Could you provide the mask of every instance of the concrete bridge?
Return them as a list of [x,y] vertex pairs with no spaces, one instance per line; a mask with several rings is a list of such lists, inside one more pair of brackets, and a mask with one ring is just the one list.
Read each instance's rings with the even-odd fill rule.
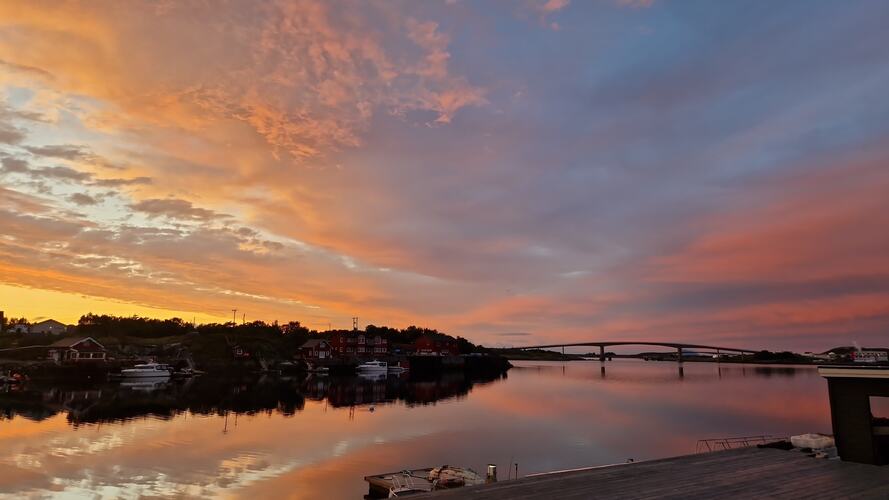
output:
[[605,341],[603,342],[587,342],[556,344],[529,346],[513,347],[516,349],[522,350],[533,349],[543,349],[562,348],[563,352],[565,347],[599,347],[600,351],[599,357],[600,361],[604,361],[606,357],[604,352],[606,347],[631,345],[664,347],[677,349],[678,361],[682,363],[683,349],[701,349],[713,351],[719,356],[723,352],[737,354],[752,354],[758,352],[754,350],[696,344],[661,342],[631,341]]

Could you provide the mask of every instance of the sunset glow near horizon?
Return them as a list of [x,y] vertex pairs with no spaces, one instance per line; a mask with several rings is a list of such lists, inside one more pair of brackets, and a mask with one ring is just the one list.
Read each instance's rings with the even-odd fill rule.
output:
[[773,349],[825,349],[838,345],[884,345],[889,337],[889,139],[889,2],[675,2],[667,0],[570,0],[325,2],[300,0],[252,2],[0,2],[0,308],[8,315],[73,322],[87,312],[227,322],[236,308],[239,320],[300,321],[312,329],[346,328],[357,315],[362,325],[425,326],[494,346],[589,340],[655,340]]

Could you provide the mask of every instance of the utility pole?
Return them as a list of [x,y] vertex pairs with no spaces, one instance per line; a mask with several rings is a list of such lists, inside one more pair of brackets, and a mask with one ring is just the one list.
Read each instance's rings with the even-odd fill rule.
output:
[[232,309],[233,315],[233,322],[232,320],[233,326],[236,324],[236,317],[237,309]]
[[246,324],[245,323],[246,314],[244,312],[242,315],[242,324]]

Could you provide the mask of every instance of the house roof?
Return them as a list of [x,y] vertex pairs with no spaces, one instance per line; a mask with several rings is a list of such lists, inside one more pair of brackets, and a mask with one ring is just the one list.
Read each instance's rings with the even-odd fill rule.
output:
[[53,324],[56,325],[66,326],[65,324],[60,322],[53,319],[47,319],[33,324],[32,327],[36,327],[37,326]]
[[322,339],[310,339],[300,346],[302,348],[313,348],[322,346],[321,344],[329,345],[327,341]]
[[83,337],[79,338],[73,337],[75,338],[70,338],[62,339],[49,345],[51,347],[55,347],[72,348],[81,343],[88,340],[91,341],[101,348],[103,349],[105,348],[101,344],[91,337]]

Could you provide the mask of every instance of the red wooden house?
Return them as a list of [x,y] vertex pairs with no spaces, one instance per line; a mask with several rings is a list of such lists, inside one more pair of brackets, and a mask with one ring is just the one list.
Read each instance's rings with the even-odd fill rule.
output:
[[336,332],[331,336],[330,345],[333,352],[346,356],[362,356],[385,355],[389,352],[388,340],[382,336],[376,335],[371,337],[359,332]]
[[104,362],[107,355],[106,349],[99,343],[90,337],[84,338],[70,338],[60,340],[50,345],[49,353],[49,357],[57,363],[68,362],[97,361]]
[[333,351],[331,344],[322,339],[312,339],[307,341],[299,347],[299,352],[302,357],[306,359],[327,359],[332,357]]
[[456,342],[449,340],[437,340],[429,335],[424,335],[417,339],[414,344],[414,348],[417,355],[429,355],[444,356],[457,355],[460,353]]

